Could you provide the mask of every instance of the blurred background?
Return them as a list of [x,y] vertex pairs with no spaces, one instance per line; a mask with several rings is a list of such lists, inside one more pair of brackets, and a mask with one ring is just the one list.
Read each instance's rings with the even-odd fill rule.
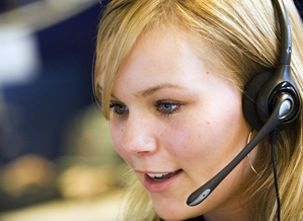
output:
[[[0,221],[54,220],[58,221],[97,220],[117,220],[116,216],[121,202],[120,198],[124,183],[121,177],[126,167],[113,151],[109,136],[107,125],[95,103],[92,91],[92,73],[97,27],[103,8],[98,0],[0,0],[0,217]],[[106,0],[101,3],[106,5]]]
[[[92,71],[98,22],[102,14],[103,5],[109,1],[83,0],[0,0],[0,221],[46,221],[50,220],[63,221],[76,221],[119,220],[118,214],[121,209],[121,203],[124,190],[126,175],[126,167],[119,157],[114,153],[110,139],[107,124],[95,103],[92,91]],[[296,3],[302,13],[302,0],[297,0]]]

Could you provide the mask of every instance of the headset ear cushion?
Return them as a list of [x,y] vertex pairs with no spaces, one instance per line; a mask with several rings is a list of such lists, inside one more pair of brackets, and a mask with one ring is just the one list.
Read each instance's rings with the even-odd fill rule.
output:
[[260,108],[264,109],[263,107],[259,107],[259,104],[256,103],[258,95],[262,88],[270,78],[273,74],[273,72],[271,71],[267,71],[258,74],[245,85],[242,100],[243,104],[243,112],[246,119],[252,128],[258,130],[262,127],[264,123],[260,118],[258,114],[258,108]]

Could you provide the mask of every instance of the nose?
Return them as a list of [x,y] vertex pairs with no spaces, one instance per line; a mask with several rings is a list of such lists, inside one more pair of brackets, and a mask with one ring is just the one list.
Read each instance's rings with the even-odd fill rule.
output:
[[152,154],[152,153],[156,152],[157,148],[157,142],[156,133],[157,127],[156,129],[152,120],[146,117],[138,116],[129,116],[126,125],[124,129],[123,138],[124,149],[128,152],[133,155],[134,154],[139,156]]

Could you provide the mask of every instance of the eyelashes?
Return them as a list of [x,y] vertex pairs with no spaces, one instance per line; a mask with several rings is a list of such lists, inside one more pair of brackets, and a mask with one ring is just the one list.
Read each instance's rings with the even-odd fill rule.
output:
[[110,105],[110,109],[113,114],[119,115],[121,116],[127,114],[128,112],[129,111],[127,106],[121,103],[117,102],[111,102]]
[[162,114],[165,115],[170,115],[175,113],[180,110],[181,104],[176,102],[170,101],[157,101],[155,106],[156,106],[157,111]]
[[[156,111],[157,112],[162,115],[167,116],[171,115],[179,111],[181,107],[183,104],[179,102],[174,101],[160,100],[158,101],[156,101],[153,105],[153,107]],[[120,102],[116,102],[112,101],[110,104],[110,109],[113,114],[121,117],[127,115],[129,111],[128,107],[124,104]]]

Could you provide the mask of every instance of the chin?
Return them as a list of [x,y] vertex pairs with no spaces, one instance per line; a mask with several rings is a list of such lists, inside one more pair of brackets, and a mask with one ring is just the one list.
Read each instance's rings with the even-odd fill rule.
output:
[[188,216],[180,216],[172,214],[170,214],[167,216],[162,216],[158,214],[162,220],[163,219],[165,221],[183,221],[191,218],[195,218],[194,217]]
[[158,214],[162,220],[163,219],[165,221],[183,221],[189,218],[187,217],[182,217],[184,218],[175,215],[173,214],[168,214],[166,217],[165,215],[161,216],[162,215]]
[[193,218],[199,216],[199,215],[195,214],[198,212],[196,211],[192,211],[192,208],[190,208],[185,205],[183,206],[170,204],[166,205],[160,205],[154,204],[154,207],[155,211],[163,220],[168,221],[183,221],[187,219]]

